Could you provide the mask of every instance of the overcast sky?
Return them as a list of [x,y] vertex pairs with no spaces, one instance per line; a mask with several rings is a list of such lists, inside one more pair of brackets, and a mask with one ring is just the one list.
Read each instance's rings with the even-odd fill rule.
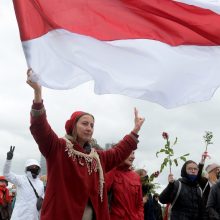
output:
[[[191,153],[189,158],[198,162],[205,147],[203,139],[204,131],[212,131],[214,135],[213,142],[215,143],[208,148],[212,158],[206,163],[216,162],[220,162],[220,129],[219,125],[220,99],[220,91],[217,91],[211,101],[193,104],[169,110],[162,107],[156,104],[119,95],[95,95],[93,91],[93,83],[89,82],[67,91],[59,91],[43,88],[43,96],[49,122],[57,134],[62,137],[65,131],[64,128],[65,122],[69,117],[73,111],[80,110],[86,111],[92,113],[95,117],[95,126],[94,137],[102,147],[107,143],[111,143],[119,141],[123,136],[131,131],[133,127],[133,108],[137,107],[141,115],[145,117],[146,121],[140,133],[140,141],[136,155],[135,166],[138,168],[145,168],[150,173],[159,169],[163,155],[156,158],[155,153],[165,145],[161,135],[164,130],[169,133],[172,141],[178,136],[178,142],[174,149],[176,156],[187,153]],[[16,146],[14,156],[12,169],[15,173],[22,174],[24,170],[24,164],[27,159],[31,158],[40,159],[40,155],[38,148],[29,131],[29,114],[33,97],[33,91],[26,83],[26,64],[21,45],[16,21],[13,9],[12,2],[7,0],[1,0],[0,27],[0,73],[1,77],[0,84],[0,101],[1,105],[0,110],[0,176],[6,158],[6,154],[11,144]],[[167,184],[168,167],[166,168],[156,181],[164,185]],[[177,178],[179,176],[181,167],[174,167],[173,172]]]

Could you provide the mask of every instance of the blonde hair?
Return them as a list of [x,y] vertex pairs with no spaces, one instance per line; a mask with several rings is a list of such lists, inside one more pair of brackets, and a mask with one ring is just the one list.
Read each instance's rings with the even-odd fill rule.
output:
[[213,169],[211,172],[208,173],[208,178],[211,183],[216,183],[217,181],[217,179],[216,172],[218,168]]

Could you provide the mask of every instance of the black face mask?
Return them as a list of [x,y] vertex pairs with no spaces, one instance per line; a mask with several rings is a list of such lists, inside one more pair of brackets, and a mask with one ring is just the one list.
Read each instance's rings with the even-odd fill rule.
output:
[[27,168],[27,171],[30,171],[32,175],[32,176],[34,179],[37,178],[38,174],[39,176],[40,170],[39,168]]

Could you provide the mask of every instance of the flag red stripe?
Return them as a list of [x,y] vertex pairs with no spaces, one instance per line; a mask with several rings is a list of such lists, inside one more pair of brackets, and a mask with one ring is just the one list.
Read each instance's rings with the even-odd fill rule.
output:
[[174,46],[179,45],[220,45],[220,15],[206,9],[175,2],[168,0],[106,0],[94,0],[90,1],[76,0],[68,0],[64,1],[56,0],[48,0],[44,1],[34,0],[14,0],[14,5],[20,31],[22,41],[33,39],[41,36],[54,29],[60,28],[68,30],[72,32],[81,34],[108,41],[124,39],[151,39],[160,41]]

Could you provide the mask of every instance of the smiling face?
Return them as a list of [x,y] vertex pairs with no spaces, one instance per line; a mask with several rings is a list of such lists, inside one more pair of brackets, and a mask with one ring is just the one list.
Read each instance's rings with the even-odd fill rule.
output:
[[76,125],[75,131],[73,131],[73,134],[76,130],[76,141],[82,146],[84,146],[84,144],[90,141],[92,137],[94,129],[94,118],[90,115],[86,115],[88,114],[81,116],[77,122]]
[[135,153],[133,150],[132,152],[129,156],[124,162],[124,164],[130,166],[128,167],[132,166],[133,162],[135,158]]

